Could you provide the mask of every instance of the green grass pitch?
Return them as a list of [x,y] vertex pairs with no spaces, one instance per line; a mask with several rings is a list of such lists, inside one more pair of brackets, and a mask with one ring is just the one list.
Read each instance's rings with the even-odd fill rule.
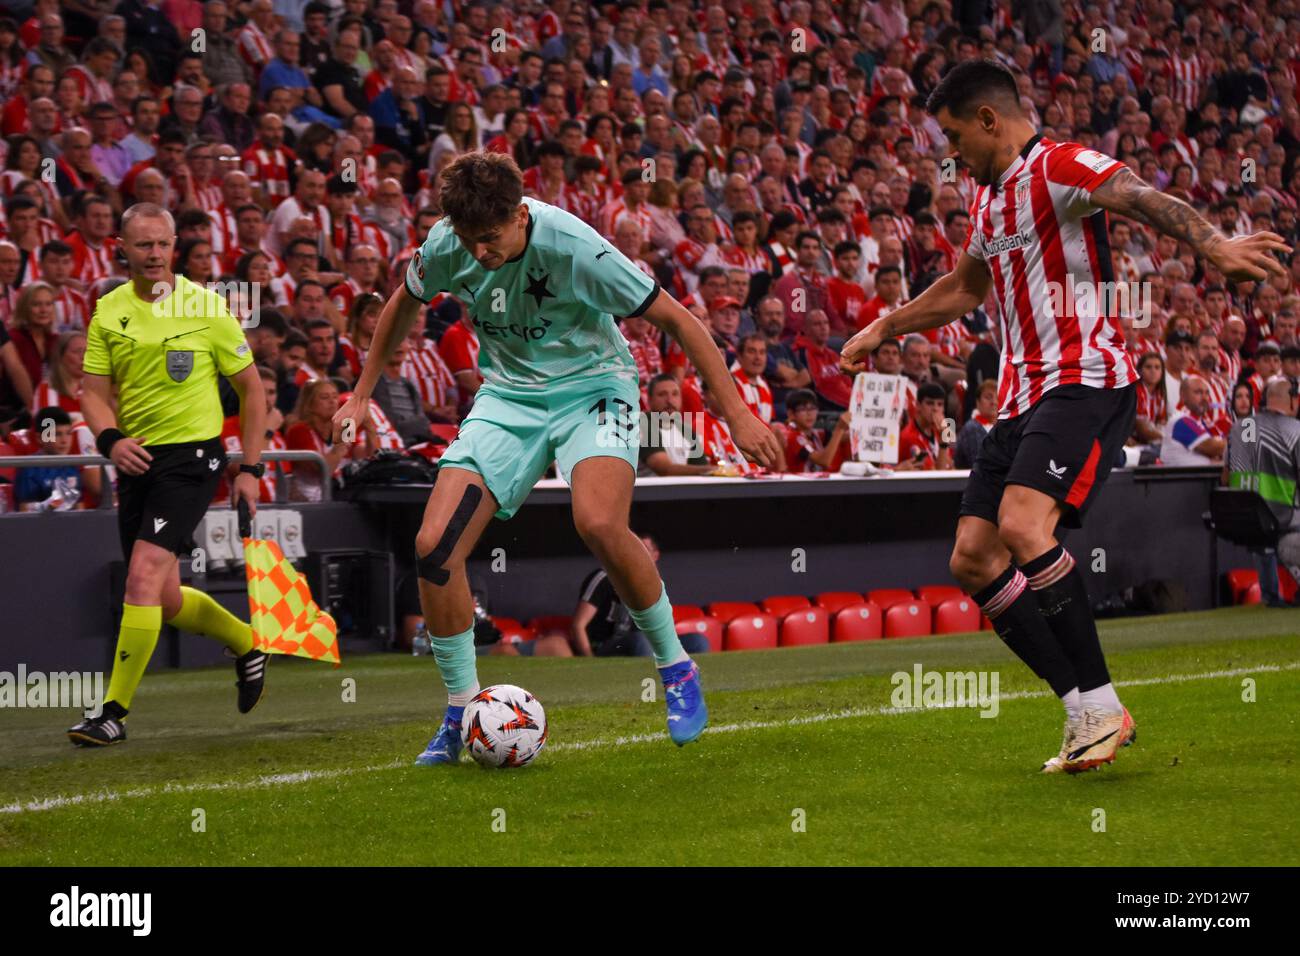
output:
[[[1239,608],[1101,625],[1114,678],[1139,727],[1139,740],[1110,767],[1076,777],[1039,775],[1036,768],[1060,745],[1061,707],[991,633],[719,655],[701,659],[713,726],[699,742],[679,750],[665,739],[661,688],[643,703],[643,680],[654,675],[649,661],[480,658],[481,682],[524,685],[545,704],[552,729],[547,747],[532,766],[516,771],[408,766],[433,731],[443,703],[433,659],[386,655],[347,659],[341,668],[277,658],[269,671],[267,696],[251,716],[236,714],[232,668],[149,674],[137,696],[127,744],[101,751],[74,750],[62,734],[77,716],[69,710],[7,710],[0,719],[0,865],[458,865],[472,864],[773,865],[1294,865],[1299,863],[1300,612]],[[928,670],[996,670],[1003,700],[993,720],[968,707],[891,712],[891,675],[919,664]],[[355,702],[343,701],[345,678],[355,680]]]

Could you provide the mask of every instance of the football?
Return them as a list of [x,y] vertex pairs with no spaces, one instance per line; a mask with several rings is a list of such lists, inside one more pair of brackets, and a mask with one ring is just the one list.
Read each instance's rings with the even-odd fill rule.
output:
[[484,767],[513,768],[527,766],[545,745],[548,729],[544,709],[539,700],[524,689],[513,685],[501,684],[485,688],[475,695],[465,709],[462,721],[462,742],[474,760]]

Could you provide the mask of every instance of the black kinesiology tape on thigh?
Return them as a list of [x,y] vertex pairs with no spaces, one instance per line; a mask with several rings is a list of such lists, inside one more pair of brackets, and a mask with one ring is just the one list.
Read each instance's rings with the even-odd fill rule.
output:
[[436,586],[443,586],[448,582],[450,575],[443,565],[451,555],[482,499],[482,489],[476,485],[468,485],[459,504],[447,524],[435,549],[428,556],[420,556],[417,551],[417,569],[419,577]]

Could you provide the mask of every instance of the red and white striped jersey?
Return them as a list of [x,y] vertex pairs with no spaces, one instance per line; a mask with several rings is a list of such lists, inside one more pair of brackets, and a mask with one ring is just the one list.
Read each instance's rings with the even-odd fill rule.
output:
[[219,184],[213,183],[206,184],[195,184],[194,193],[199,208],[210,215],[219,207],[223,205],[223,198]]
[[[1198,372],[1197,374],[1206,384],[1210,394],[1209,411],[1209,417],[1213,418],[1231,414],[1231,396],[1233,387],[1229,380],[1220,374]],[[1255,392],[1257,387],[1252,381],[1252,393],[1259,394],[1262,390],[1262,382],[1258,383],[1259,392]]]
[[268,197],[272,209],[290,195],[290,168],[294,161],[294,155],[284,147],[270,149],[262,145],[260,141],[255,143],[244,152],[241,157],[244,172],[248,175],[255,189],[260,189],[263,196]]
[[[987,264],[999,306],[1003,346],[999,385],[999,418],[1007,419],[1026,412],[1050,390],[1060,385],[1081,384],[1098,388],[1123,388],[1138,377],[1127,351],[1112,287],[1113,280],[1105,214],[1091,202],[1092,192],[1124,166],[1118,161],[1074,143],[1058,143],[1035,135],[994,186],[980,187],[970,211],[971,223],[964,251]],[[1093,294],[1078,295],[1091,287]]]
[[211,221],[211,243],[214,254],[222,256],[238,245],[238,237],[235,213],[222,201],[212,208],[206,210]]
[[773,410],[773,396],[771,388],[761,374],[751,377],[742,369],[738,361],[732,363],[730,370],[742,399],[754,415],[766,424],[772,422]]
[[[405,450],[405,445],[397,431],[380,406],[378,402],[371,402],[369,406],[369,413],[376,430],[377,444],[377,450]],[[364,439],[364,435],[358,435],[355,444],[361,443]]]
[[752,274],[769,272],[771,267],[770,261],[761,248],[757,248],[753,253],[749,253],[738,246],[729,244],[722,247],[722,256],[726,263],[733,268],[740,268]]
[[69,68],[64,75],[72,77],[76,83],[81,96],[82,103],[88,105],[100,102],[111,102],[113,98],[113,88],[109,81],[96,76],[88,67],[82,64],[78,64]]
[[1235,350],[1231,353],[1221,347],[1219,351],[1218,362],[1219,371],[1231,382],[1235,382],[1240,378],[1243,366],[1241,353]]
[[620,328],[637,367],[638,377],[643,393],[651,379],[664,371],[664,360],[655,333],[639,338],[630,336],[625,323],[621,323]]
[[53,384],[48,381],[40,381],[34,390],[31,411],[34,413],[47,407],[56,406],[67,412],[72,419],[74,425],[80,424],[84,419],[81,409],[80,396],[82,391],[78,388],[76,396],[67,396],[57,391]]
[[1183,59],[1175,53],[1170,60],[1173,98],[1189,110],[1197,109],[1201,94],[1204,89],[1208,74],[1204,66],[1195,55],[1188,59]]
[[1143,384],[1139,384],[1137,391],[1137,417],[1145,419],[1155,425],[1162,426],[1167,422],[1168,416],[1167,396],[1166,389],[1158,386],[1155,390],[1150,390]]
[[783,275],[788,272],[794,267],[795,261],[793,253],[777,241],[772,241],[767,245],[770,250],[779,270],[779,275]]
[[434,343],[427,339],[421,339],[422,345],[418,348],[412,346],[409,339],[407,356],[400,369],[400,374],[414,383],[424,403],[435,406],[450,405],[456,395],[456,381]]
[[334,305],[342,315],[347,316],[355,299],[359,296],[368,292],[356,280],[349,276],[341,283],[329,290],[329,296]]
[[[228,453],[242,453],[242,429],[239,415],[227,417],[223,422],[222,438],[225,449]],[[259,503],[274,503],[276,496],[277,477],[275,467],[268,462],[263,476],[259,481]],[[274,451],[287,450],[288,446],[280,430],[271,430],[264,446],[264,451]],[[231,492],[227,481],[224,477],[213,501],[229,501]]]
[[114,275],[113,258],[117,243],[115,238],[108,236],[100,246],[94,246],[87,242],[80,232],[74,231],[64,239],[73,248],[73,275],[84,284],[88,285],[96,280]]
[[292,306],[296,297],[297,283],[288,272],[273,278],[270,284],[273,303],[277,308],[284,308]]
[[653,221],[648,204],[642,203],[635,211],[629,210],[626,200],[622,198],[618,198],[605,206],[600,213],[600,230],[604,236],[612,236],[618,223],[624,216],[632,216],[641,227],[643,231],[643,236],[650,236],[653,225]]
[[741,475],[756,474],[761,470],[758,466],[746,459],[735,444],[727,422],[704,412],[704,455],[715,464],[729,466],[737,470]]
[[673,250],[674,263],[680,271],[689,291],[694,292],[699,282],[699,273],[702,269],[712,266],[725,266],[726,262],[717,244],[712,242],[708,246],[688,237],[680,241]]
[[259,72],[275,55],[271,44],[264,32],[253,22],[249,20],[239,32],[236,39],[238,52],[244,60],[255,72]]
[[[362,241],[374,245],[382,261],[390,263],[393,259],[393,242],[388,232],[375,223],[363,221],[361,227],[361,235]],[[409,243],[414,240],[414,227],[408,222],[406,226],[407,233],[406,237]]]
[[55,308],[55,331],[59,333],[70,331],[85,331],[89,324],[90,314],[88,299],[84,294],[68,286],[64,286],[57,291],[54,304]]
[[341,217],[334,218],[331,240],[335,250],[346,259],[348,250],[354,245],[362,242],[362,222],[360,216],[355,213],[348,213]]
[[39,246],[32,251],[23,255],[18,275],[15,284],[19,289],[31,283],[42,279],[39,258]]
[[293,380],[294,384],[300,389],[309,382],[328,377],[327,373],[321,373],[312,368],[308,363],[304,362],[297,370],[294,375]]

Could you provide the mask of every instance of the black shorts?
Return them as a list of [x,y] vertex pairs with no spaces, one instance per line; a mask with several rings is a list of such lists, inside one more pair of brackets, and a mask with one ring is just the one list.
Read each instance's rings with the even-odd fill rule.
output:
[[1074,384],[1053,388],[1023,415],[998,421],[984,438],[961,501],[960,514],[975,516],[996,524],[1005,485],[1021,485],[1040,491],[1063,504],[1061,523],[1067,527],[1078,527],[1132,433],[1136,414],[1136,385],[1110,390]]
[[118,477],[119,510],[118,515],[119,533],[124,555],[129,563],[133,546],[136,540],[147,541],[179,555],[188,555],[194,546],[192,535],[213,499],[228,462],[220,436],[203,442],[148,446],[146,450],[153,456],[149,468],[143,475],[127,475],[119,470]]

